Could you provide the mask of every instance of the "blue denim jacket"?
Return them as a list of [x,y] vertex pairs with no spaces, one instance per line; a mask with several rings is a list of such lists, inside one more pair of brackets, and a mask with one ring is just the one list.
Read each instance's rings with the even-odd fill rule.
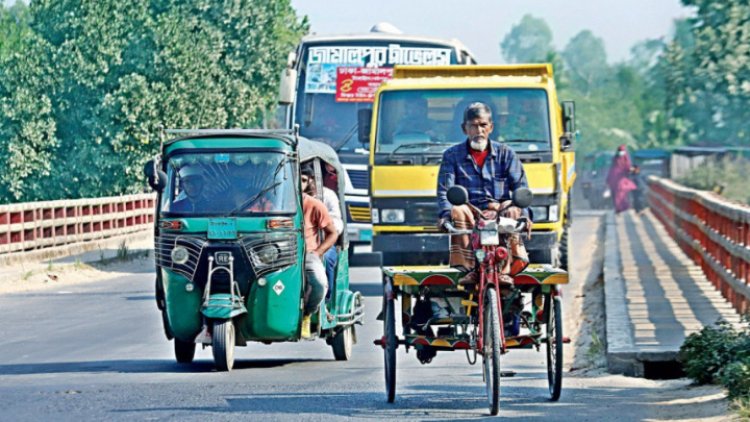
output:
[[446,199],[446,193],[449,188],[455,185],[461,185],[467,189],[470,203],[484,210],[490,201],[502,201],[511,199],[510,193],[518,188],[528,186],[523,166],[513,150],[508,146],[492,141],[490,145],[490,151],[481,170],[470,155],[468,142],[463,142],[447,149],[444,153],[438,176],[437,197],[440,218],[449,218],[452,205]]

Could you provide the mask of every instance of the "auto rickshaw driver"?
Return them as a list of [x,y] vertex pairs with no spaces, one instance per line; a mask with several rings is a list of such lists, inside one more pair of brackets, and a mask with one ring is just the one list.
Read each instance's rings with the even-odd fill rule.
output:
[[[303,196],[304,235],[306,248],[305,265],[307,284],[305,291],[305,303],[301,331],[301,338],[311,338],[311,316],[316,312],[325,298],[328,287],[328,281],[322,258],[325,254],[336,242],[338,235],[331,218],[323,202],[305,193],[314,177],[313,168],[302,168],[300,180]],[[318,235],[322,229],[324,236],[322,241]]]
[[180,185],[182,192],[172,204],[170,211],[175,212],[196,212],[202,210],[205,200],[203,190],[205,181],[203,173],[197,165],[184,165],[178,172],[180,179]]

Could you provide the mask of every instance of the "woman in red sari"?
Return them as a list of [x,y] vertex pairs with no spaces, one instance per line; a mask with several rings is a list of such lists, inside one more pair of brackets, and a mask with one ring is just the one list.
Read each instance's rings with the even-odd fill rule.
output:
[[630,208],[629,193],[637,188],[634,182],[628,178],[632,170],[632,164],[625,145],[620,145],[615,156],[612,161],[612,165],[607,176],[607,183],[613,196],[615,210],[617,214]]

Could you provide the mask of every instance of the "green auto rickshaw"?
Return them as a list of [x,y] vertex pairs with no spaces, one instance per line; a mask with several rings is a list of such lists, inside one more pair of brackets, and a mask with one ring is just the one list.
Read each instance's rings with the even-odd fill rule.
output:
[[[268,343],[300,340],[306,282],[304,224],[300,186],[300,165],[310,163],[316,171],[316,181],[320,185],[326,172],[344,174],[335,152],[327,145],[301,138],[291,131],[254,130],[167,130],[175,138],[162,143],[160,155],[146,164],[145,175],[158,196],[155,223],[156,301],[161,312],[166,336],[174,341],[176,360],[181,363],[192,363],[197,345],[212,346],[215,365],[219,371],[231,370],[234,362],[234,346],[246,346],[248,340]],[[354,325],[363,321],[363,306],[360,293],[349,290],[347,242],[345,226],[335,245],[337,255],[334,280],[329,280],[329,293],[317,314],[312,316],[312,334],[327,340],[337,360],[349,360],[356,337]],[[344,177],[339,177],[333,188],[344,211]]]

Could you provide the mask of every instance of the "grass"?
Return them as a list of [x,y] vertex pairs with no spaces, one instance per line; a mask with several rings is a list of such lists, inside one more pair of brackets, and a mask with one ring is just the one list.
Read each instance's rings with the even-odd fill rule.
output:
[[52,261],[53,260],[49,260],[47,264],[47,266],[46,271],[50,272],[54,271],[54,267]]
[[125,240],[123,240],[120,244],[117,251],[116,258],[119,260],[123,261],[128,260],[129,256],[130,256],[130,252]]
[[73,265],[76,270],[80,270],[84,268],[85,268],[85,266],[81,260],[77,258],[74,263]]
[[33,274],[33,271],[29,270],[23,273],[22,278],[23,281],[27,281]]
[[587,351],[586,354],[587,359],[592,363],[597,361],[599,357],[603,355],[604,351],[604,346],[603,342],[597,333],[592,331],[591,334],[591,342]]
[[733,406],[736,411],[738,416],[739,416],[740,420],[750,420],[750,398],[739,398],[734,400]]
[[746,204],[750,204],[750,193],[747,188],[747,181],[750,176],[750,160],[726,158],[719,160],[709,160],[691,170],[688,174],[683,177],[676,180],[679,183],[695,189],[713,191],[729,199],[741,202]]

